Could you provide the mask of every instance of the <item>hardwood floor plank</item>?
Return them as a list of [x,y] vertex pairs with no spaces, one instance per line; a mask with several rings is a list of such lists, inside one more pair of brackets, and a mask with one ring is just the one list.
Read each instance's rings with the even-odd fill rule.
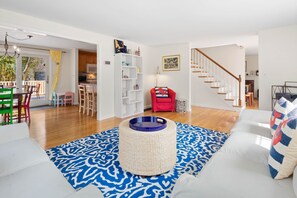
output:
[[[97,121],[95,117],[88,116],[78,112],[78,106],[73,106],[71,107],[66,107],[52,108],[40,110],[32,110],[31,113],[30,136],[34,138],[39,143],[42,148],[47,149],[84,137],[118,126],[122,119],[116,118],[112,118],[101,121]],[[139,115],[149,115],[165,117],[174,121],[193,125],[228,133],[235,123],[238,117],[238,112],[207,108],[192,106],[192,112],[187,112],[183,114],[174,112],[158,112],[154,113],[149,110]]]

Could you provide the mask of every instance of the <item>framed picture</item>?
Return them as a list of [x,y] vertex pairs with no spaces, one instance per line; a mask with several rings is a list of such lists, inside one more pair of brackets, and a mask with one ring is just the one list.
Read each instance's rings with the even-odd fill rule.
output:
[[180,69],[180,55],[171,55],[167,56],[163,56],[162,61],[162,65],[163,71],[179,71]]
[[123,41],[117,40],[115,38],[114,43],[115,54],[116,53],[127,53],[127,47],[125,46]]

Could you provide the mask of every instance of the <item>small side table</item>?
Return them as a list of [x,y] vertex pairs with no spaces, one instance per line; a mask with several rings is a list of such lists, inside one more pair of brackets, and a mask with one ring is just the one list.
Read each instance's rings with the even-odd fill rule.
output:
[[148,176],[158,175],[166,172],[172,169],[176,162],[177,151],[176,150],[176,126],[175,122],[167,119],[167,127],[163,129],[158,131],[146,132],[134,130],[129,127],[129,119],[122,121],[119,125],[119,158],[120,166],[125,170],[129,172],[137,175]]
[[176,101],[176,112],[181,112],[182,114],[186,112],[186,99],[181,98],[177,98]]

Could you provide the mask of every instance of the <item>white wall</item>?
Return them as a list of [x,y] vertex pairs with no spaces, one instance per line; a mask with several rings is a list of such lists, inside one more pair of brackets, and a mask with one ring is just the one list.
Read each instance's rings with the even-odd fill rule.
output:
[[258,97],[257,95],[257,91],[259,88],[259,76],[256,75],[256,71],[259,70],[258,61],[258,55],[248,55],[247,57],[246,55],[247,68],[247,72],[245,73],[249,74],[245,76],[246,80],[254,80],[254,97]]
[[285,81],[297,81],[297,25],[293,25],[295,26],[290,26],[272,29],[261,31],[259,34],[259,91],[260,89],[259,108],[266,110],[271,110],[271,85],[283,85]]
[[196,106],[200,106],[204,107],[221,109],[228,110],[234,110],[223,100],[225,96],[226,95],[221,95],[217,94],[217,89],[213,89],[209,88],[209,86],[204,83],[204,78],[198,78],[196,74],[192,74],[191,83],[192,81],[192,91],[191,89],[192,95],[192,105]]
[[[34,31],[46,33],[46,34],[58,37],[76,40],[90,43],[97,44],[97,62],[98,84],[97,88],[98,96],[98,109],[97,118],[101,120],[114,116],[114,50],[113,37],[104,35],[89,31],[61,24],[54,22],[33,17],[1,9],[0,10],[0,25],[11,26],[27,30],[28,31]],[[133,42],[129,43],[139,46],[144,53],[149,49],[146,45],[138,45]],[[111,65],[105,65],[103,61],[111,61]],[[148,62],[144,62],[144,68],[149,67]],[[71,82],[76,81],[72,79]]]
[[245,58],[245,59],[247,62],[247,71],[246,71],[250,76],[252,71],[252,73],[259,69],[258,60],[258,55],[247,55]]
[[[68,51],[63,50],[67,53],[63,53],[62,56],[60,70],[60,75],[56,90],[56,92],[61,92],[72,91],[71,86],[72,77],[71,75],[71,71],[74,70],[74,66],[70,63],[72,63],[71,57],[72,59],[70,51],[66,50]],[[56,65],[52,60],[52,79],[54,78],[56,69]],[[50,85],[50,91],[51,89],[51,83]]]
[[[187,111],[191,111],[191,95],[190,90],[191,92],[190,71],[190,46],[188,42],[183,44],[178,44],[168,45],[153,47],[152,50],[150,75],[147,77],[147,81],[150,81],[149,86],[151,88],[155,87],[155,83],[157,67],[159,66],[161,75],[159,77],[158,86],[167,86],[172,89],[176,92],[176,98],[182,98],[187,100]],[[180,55],[180,71],[162,71],[162,57],[168,55]],[[150,99],[146,104],[148,105],[150,103]]]
[[[242,97],[242,105],[244,105],[244,93],[245,71],[245,49],[236,45],[226,45],[224,46],[213,47],[207,48],[202,48],[201,50],[210,57],[217,62],[223,66],[232,73],[236,76],[241,75],[242,79],[241,87],[242,87],[241,91]],[[202,80],[197,79],[196,75],[192,75],[192,103],[193,105],[223,109],[230,109],[226,103],[222,101],[222,97],[217,94],[213,91],[208,89]]]
[[74,104],[78,104],[78,91],[77,87],[78,81],[78,49],[72,49],[70,52],[70,56],[71,56],[70,60],[71,60],[70,64],[72,68],[71,73],[70,71],[71,76],[71,80],[70,84],[71,88],[71,91],[74,92]]

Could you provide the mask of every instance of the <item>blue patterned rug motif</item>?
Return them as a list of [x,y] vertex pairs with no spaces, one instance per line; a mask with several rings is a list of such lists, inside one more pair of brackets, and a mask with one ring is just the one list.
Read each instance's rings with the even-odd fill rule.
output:
[[46,151],[48,155],[71,185],[76,189],[82,188],[91,183],[97,186],[101,191],[105,197],[169,197],[176,181],[181,174],[186,173],[197,175],[198,173],[215,152],[219,150],[228,137],[226,134],[207,129],[180,123],[177,123],[177,161],[173,170],[158,176],[144,177],[135,175],[125,171],[121,167],[118,160],[118,145],[119,139],[118,128],[115,128],[61,145]]

